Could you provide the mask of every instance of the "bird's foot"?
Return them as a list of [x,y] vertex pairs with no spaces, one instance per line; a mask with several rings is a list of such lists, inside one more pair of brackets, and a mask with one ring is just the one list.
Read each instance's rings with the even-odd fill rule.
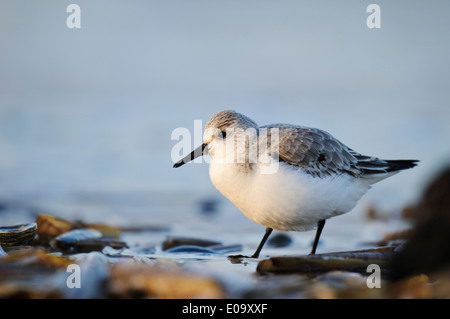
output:
[[247,256],[239,254],[240,255],[230,255],[227,257],[230,261],[230,262],[234,264],[241,263],[242,263],[242,260],[248,258],[255,258],[253,257]]

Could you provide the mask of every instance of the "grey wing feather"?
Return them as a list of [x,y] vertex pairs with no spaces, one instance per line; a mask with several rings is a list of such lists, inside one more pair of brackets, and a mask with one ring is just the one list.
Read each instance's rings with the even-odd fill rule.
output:
[[300,167],[306,172],[314,176],[320,177],[328,175],[335,175],[343,173],[347,173],[356,176],[360,176],[362,172],[357,166],[358,160],[355,156],[357,154],[326,132],[318,129],[284,124],[262,126],[268,129],[268,137],[272,128],[279,128],[279,144],[278,151],[279,159],[289,164]]
[[279,159],[291,165],[296,166],[302,169],[306,172],[316,177],[331,176],[346,173],[356,177],[365,176],[370,177],[378,175],[382,178],[389,173],[411,168],[417,165],[418,160],[383,160],[376,157],[367,156],[359,154],[336,139],[330,134],[324,131],[318,129],[286,124],[274,124],[260,127],[267,129],[268,144],[270,145],[271,128],[278,128],[279,140],[278,153]]

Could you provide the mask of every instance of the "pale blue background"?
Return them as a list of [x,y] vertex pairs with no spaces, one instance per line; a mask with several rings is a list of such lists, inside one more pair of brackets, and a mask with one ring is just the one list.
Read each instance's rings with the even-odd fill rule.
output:
[[420,166],[380,183],[363,198],[365,202],[392,209],[415,200],[433,174],[450,161],[450,89],[449,85],[450,63],[449,19],[450,5],[449,1],[377,1],[381,8],[381,29],[368,29],[366,7],[371,1],[151,1],[75,1],[81,8],[81,30],[71,30],[66,27],[66,6],[74,1],[34,1],[0,0],[0,198],[53,198],[81,194],[140,194],[165,193],[168,198],[180,196],[219,197],[209,180],[207,163],[172,169],[171,149],[176,142],[170,138],[173,128],[184,127],[193,130],[194,119],[206,121],[217,111],[228,108],[242,112],[261,124],[285,122],[322,128],[359,152],[388,159],[421,159]]

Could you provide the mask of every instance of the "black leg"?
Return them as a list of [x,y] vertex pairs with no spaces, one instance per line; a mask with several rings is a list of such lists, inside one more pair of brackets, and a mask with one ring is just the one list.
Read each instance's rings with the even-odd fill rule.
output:
[[255,252],[251,257],[252,258],[258,258],[261,251],[266,241],[270,235],[273,229],[268,227],[267,227],[265,231],[265,233],[258,247]]
[[313,255],[315,254],[317,246],[319,242],[320,236],[325,224],[325,220],[321,220],[318,222],[317,229],[315,237],[313,244],[313,246],[310,254]]

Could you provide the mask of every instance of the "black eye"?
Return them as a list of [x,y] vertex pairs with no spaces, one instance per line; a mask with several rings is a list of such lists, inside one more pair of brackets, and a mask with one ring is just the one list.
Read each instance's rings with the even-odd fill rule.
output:
[[225,131],[221,131],[221,133],[220,133],[222,138],[226,138],[226,132]]

